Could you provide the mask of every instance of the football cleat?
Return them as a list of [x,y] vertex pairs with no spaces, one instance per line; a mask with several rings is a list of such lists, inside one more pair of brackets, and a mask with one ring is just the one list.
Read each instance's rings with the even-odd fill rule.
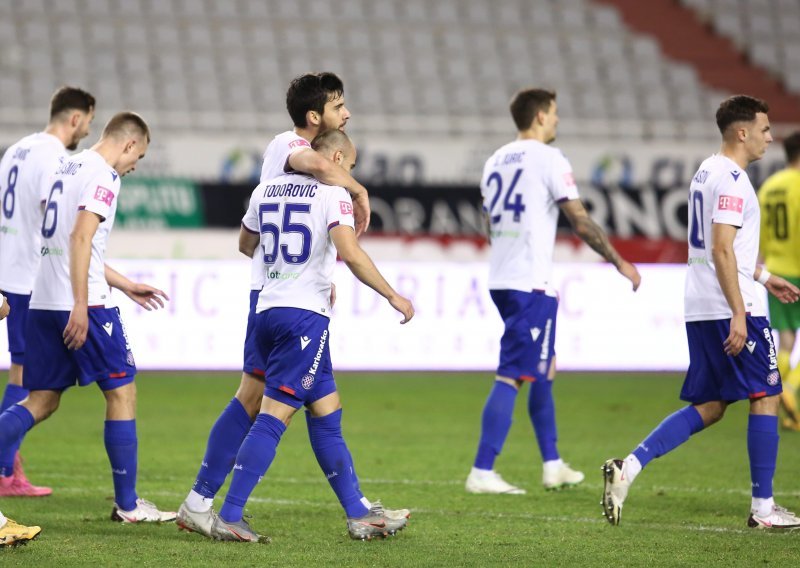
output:
[[40,497],[52,494],[52,489],[48,487],[36,486],[30,483],[26,476],[22,467],[22,459],[18,451],[15,455],[12,475],[7,477],[0,477],[0,497]]
[[384,538],[395,534],[407,526],[407,517],[403,517],[398,519],[392,518],[387,515],[380,502],[375,502],[364,517],[356,518],[348,518],[347,521],[348,532],[351,538],[357,540],[370,540],[373,538]]
[[161,511],[157,509],[156,505],[149,501],[139,498],[136,502],[136,508],[131,511],[124,511],[115,504],[111,514],[111,520],[117,522],[128,523],[151,522],[170,522],[176,520],[176,512],[171,512]]
[[480,470],[473,467],[466,481],[465,488],[467,492],[477,494],[502,494],[519,495],[527,493],[524,489],[514,486],[506,482],[498,473],[493,470]]
[[792,512],[775,504],[772,510],[768,515],[762,517],[752,511],[747,522],[747,527],[763,530],[795,530],[800,528],[800,518]]
[[201,512],[196,512],[191,510],[185,502],[181,504],[177,513],[176,524],[180,529],[190,532],[195,532],[212,539],[211,529],[218,515],[210,507],[207,511]]
[[222,541],[250,542],[266,544],[270,542],[270,538],[264,535],[261,535],[252,530],[249,524],[244,518],[237,522],[231,523],[226,522],[219,515],[215,515],[215,519],[211,528],[211,539]]
[[25,526],[17,523],[11,519],[6,518],[6,523],[0,529],[0,547],[12,547],[26,544],[30,541],[35,540],[41,532],[40,526]]
[[558,470],[554,471],[550,471],[544,470],[542,480],[545,489],[551,491],[580,484],[586,478],[582,472],[571,469],[568,464],[562,463]]
[[621,511],[631,483],[624,475],[624,464],[623,460],[617,459],[609,459],[604,464],[601,469],[603,473],[604,481],[604,489],[601,504],[603,510],[603,514],[611,525],[619,525],[621,517]]
[[371,506],[378,506],[382,508],[386,517],[392,520],[398,521],[402,519],[409,519],[411,515],[411,511],[408,509],[401,509],[395,510],[383,508],[382,504],[380,500],[373,501]]

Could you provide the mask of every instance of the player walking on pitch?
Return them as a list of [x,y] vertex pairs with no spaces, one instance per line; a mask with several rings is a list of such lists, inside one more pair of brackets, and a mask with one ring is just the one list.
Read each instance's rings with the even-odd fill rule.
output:
[[97,383],[107,400],[104,438],[113,476],[115,497],[112,520],[130,523],[174,520],[175,513],[159,511],[152,503],[138,497],[136,490],[137,459],[135,365],[119,312],[112,302],[109,286],[116,287],[147,310],[163,306],[164,293],[147,285],[134,283],[104,264],[106,243],[115,218],[121,176],[132,171],[147,150],[150,140],[149,129],[141,117],[135,113],[123,112],[113,116],[104,129],[100,140],[91,148],[63,162],[51,179],[49,195],[41,228],[43,260],[34,285],[26,330],[26,366],[23,383],[30,392],[26,400],[0,414],[0,451],[6,450],[19,442],[26,432],[57,410],[63,392],[71,386]]
[[[238,452],[232,480],[225,502],[211,529],[211,537],[219,540],[264,541],[242,517],[243,509],[252,491],[265,474],[274,458],[281,438],[292,417],[301,406],[306,406],[311,444],[319,464],[346,513],[349,535],[355,539],[368,539],[392,534],[406,526],[406,518],[394,519],[386,515],[382,505],[368,502],[358,488],[351,456],[341,433],[342,408],[333,376],[329,349],[330,283],[338,253],[356,277],[388,300],[391,306],[404,315],[402,323],[408,322],[415,314],[411,302],[397,294],[380,274],[356,241],[350,196],[343,188],[327,187],[309,176],[291,173],[259,185],[254,192],[242,224],[241,239],[262,259],[270,274],[258,299],[256,322],[257,342],[266,366],[266,384],[260,412]],[[355,165],[356,151],[347,136],[339,130],[331,130],[315,138],[312,146],[348,172]]]
[[500,344],[500,360],[493,387],[484,407],[479,445],[473,467],[466,481],[466,491],[473,493],[524,494],[526,490],[507,483],[494,469],[494,463],[501,451],[510,428],[515,400],[522,382],[530,383],[528,408],[543,462],[542,484],[549,490],[580,483],[585,476],[563,462],[557,448],[556,422],[552,388],[555,371],[555,339],[558,302],[552,282],[553,253],[559,209],[565,213],[577,235],[614,266],[637,289],[641,280],[637,269],[618,255],[600,227],[590,219],[580,200],[570,164],[559,150],[548,145],[555,139],[558,120],[555,92],[539,89],[518,91],[511,103],[510,110],[518,131],[517,139],[499,148],[486,162],[481,185],[491,244],[489,286],[491,296],[506,326]]
[[692,178],[689,194],[689,248],[684,307],[690,362],[680,397],[691,404],[665,418],[625,459],[608,459],[603,466],[604,490],[601,503],[604,515],[612,525],[618,525],[630,486],[650,461],[675,449],[699,431],[721,420],[729,404],[739,400],[749,400],[750,409],[747,432],[747,446],[750,464],[752,495],[748,527],[763,529],[800,528],[800,518],[773,502],[773,481],[778,450],[778,410],[781,382],[771,329],[755,286],[756,279],[783,302],[796,302],[800,296],[800,290],[782,278],[770,274],[756,264],[759,242],[760,214],[757,196],[744,168],[761,158],[772,140],[766,102],[740,94],[723,101],[717,110],[716,121],[722,136],[721,152],[706,159]]
[[[80,140],[87,136],[94,115],[95,99],[91,94],[75,87],[61,87],[51,96],[50,119],[44,131],[28,135],[11,146],[0,161],[0,203],[2,210],[0,217],[0,288],[13,308],[7,320],[10,357],[9,379],[0,406],[0,413],[25,399],[29,393],[23,386],[23,365],[25,354],[25,325],[28,313],[31,293],[41,258],[41,230],[43,210],[49,189],[48,180],[62,160],[68,157],[66,150],[75,150]],[[18,444],[0,453],[0,497],[19,496],[33,497],[51,495],[52,488],[33,486],[24,474]]]

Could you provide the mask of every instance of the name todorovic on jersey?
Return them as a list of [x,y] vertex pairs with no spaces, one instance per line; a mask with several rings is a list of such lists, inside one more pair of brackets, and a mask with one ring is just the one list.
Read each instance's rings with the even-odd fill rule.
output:
[[315,193],[317,188],[317,184],[301,184],[285,183],[287,184],[271,185],[266,185],[264,192],[264,197],[306,197],[311,198],[315,197]]
[[309,368],[308,373],[312,375],[315,375],[318,369],[326,343],[328,335],[328,330],[325,330],[320,338],[319,348],[314,358],[312,366]]

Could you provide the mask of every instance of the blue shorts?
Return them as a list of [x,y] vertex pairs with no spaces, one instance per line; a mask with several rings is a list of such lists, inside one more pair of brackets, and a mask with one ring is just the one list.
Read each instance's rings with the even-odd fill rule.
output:
[[256,333],[256,307],[260,290],[251,290],[250,293],[249,311],[247,320],[246,333],[244,347],[244,357],[243,372],[264,378],[265,368],[264,360],[259,351]]
[[546,379],[555,353],[556,320],[558,303],[557,299],[547,295],[541,291],[525,292],[514,290],[490,290],[490,294],[505,324],[505,329],[500,344],[500,360],[496,375],[531,382]]
[[686,323],[687,335],[690,357],[690,363],[681,392],[680,399],[696,404],[712,401],[724,401],[728,402],[777,395],[782,392],[781,378],[777,368],[777,357],[769,324],[766,318],[746,316],[747,337],[745,346],[737,357],[725,355],[723,344],[730,332],[730,319]]
[[10,310],[7,320],[8,342],[11,362],[18,365],[23,365],[25,350],[25,329],[28,313],[31,294],[18,294],[3,292],[1,293],[7,298]]
[[69,319],[70,312],[33,309],[29,311],[26,333],[27,350],[24,364],[23,385],[30,390],[51,390],[62,391],[76,384],[83,386],[96,382],[102,390],[111,390],[133,382],[136,372],[134,360],[118,308],[100,308],[88,308],[89,327],[85,344],[79,350],[70,350],[65,346],[62,334]]
[[262,360],[266,361],[266,375],[265,396],[296,408],[310,404],[336,391],[329,350],[329,318],[310,311],[296,308],[272,308],[256,315],[256,335]]

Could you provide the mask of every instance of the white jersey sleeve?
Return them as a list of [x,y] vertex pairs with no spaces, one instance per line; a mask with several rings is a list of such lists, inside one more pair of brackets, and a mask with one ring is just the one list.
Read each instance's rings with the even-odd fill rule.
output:
[[730,225],[741,228],[744,220],[744,204],[748,196],[753,190],[749,183],[742,182],[738,184],[738,179],[731,175],[722,175],[713,187],[711,209],[711,222]]
[[329,195],[322,196],[327,201],[326,214],[326,220],[328,232],[335,227],[340,225],[347,226],[354,229],[355,225],[353,211],[352,200],[350,195],[344,188],[338,187],[332,187]]
[[260,197],[263,191],[263,185],[261,183],[252,191],[247,210],[242,219],[242,226],[249,232],[258,234],[259,232],[258,207]]
[[565,201],[579,199],[578,189],[574,177],[573,168],[565,156],[560,151],[556,151],[551,161],[552,167],[551,178],[549,188],[551,197],[557,204]]
[[85,210],[97,214],[104,221],[108,219],[116,208],[115,200],[118,194],[120,187],[119,177],[117,176],[113,179],[110,171],[99,171],[91,178],[87,180],[81,190],[78,206],[78,210]]

